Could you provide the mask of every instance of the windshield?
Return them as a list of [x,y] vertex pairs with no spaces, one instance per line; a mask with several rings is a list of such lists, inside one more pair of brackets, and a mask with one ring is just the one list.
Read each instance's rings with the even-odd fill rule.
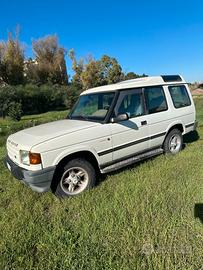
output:
[[107,93],[103,93],[89,94],[80,96],[78,101],[70,116],[71,119],[81,119],[88,120],[103,121],[105,118],[112,104],[115,93],[114,92],[111,92]]

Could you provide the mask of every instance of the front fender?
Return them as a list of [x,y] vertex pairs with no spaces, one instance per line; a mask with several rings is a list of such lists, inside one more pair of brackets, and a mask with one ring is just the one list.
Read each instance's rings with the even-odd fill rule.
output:
[[98,163],[99,164],[100,164],[99,161],[99,157],[97,153],[94,148],[89,147],[88,145],[78,145],[80,146],[76,146],[68,147],[68,148],[63,150],[54,160],[53,165],[57,165],[61,160],[70,155],[76,153],[86,151],[92,153],[95,157]]

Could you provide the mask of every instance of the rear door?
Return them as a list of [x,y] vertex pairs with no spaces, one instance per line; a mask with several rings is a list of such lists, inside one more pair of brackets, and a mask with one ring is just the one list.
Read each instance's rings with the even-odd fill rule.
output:
[[151,87],[146,87],[144,90],[145,99],[147,112],[148,113],[147,118],[147,123],[149,127],[150,141],[150,148],[158,147],[162,145],[166,134],[166,131],[170,123],[170,111],[168,107],[166,96],[164,90],[162,86],[153,86]]

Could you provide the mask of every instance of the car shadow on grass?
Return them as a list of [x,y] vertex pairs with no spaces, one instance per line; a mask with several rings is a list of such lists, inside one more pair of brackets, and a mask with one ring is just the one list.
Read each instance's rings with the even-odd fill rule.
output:
[[102,174],[99,172],[97,172],[101,175],[100,176],[96,184],[97,186],[101,184],[101,183],[107,179],[107,177],[116,175],[122,172],[129,170],[134,169],[147,162],[151,161],[155,159],[159,156],[161,156],[159,155],[161,154],[157,155],[141,160],[129,165],[123,167],[107,173]]
[[194,216],[195,218],[199,218],[202,224],[203,222],[203,203],[196,203],[194,207]]
[[191,131],[191,132],[186,134],[183,136],[183,140],[184,144],[187,144],[195,142],[196,141],[200,139],[198,138],[200,138],[198,133],[195,129],[195,131]]

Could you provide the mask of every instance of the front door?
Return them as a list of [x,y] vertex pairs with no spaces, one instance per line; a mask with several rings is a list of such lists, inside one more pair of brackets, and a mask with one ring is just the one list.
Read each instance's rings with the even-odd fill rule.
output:
[[112,140],[113,150],[113,161],[121,160],[137,154],[141,152],[146,151],[149,147],[149,130],[147,122],[147,115],[145,115],[145,111],[143,95],[142,89],[134,89],[130,90],[125,90],[121,91],[118,100],[117,104],[114,110],[114,118],[120,114],[127,113],[129,116],[129,120],[122,121],[118,123],[111,123]]

